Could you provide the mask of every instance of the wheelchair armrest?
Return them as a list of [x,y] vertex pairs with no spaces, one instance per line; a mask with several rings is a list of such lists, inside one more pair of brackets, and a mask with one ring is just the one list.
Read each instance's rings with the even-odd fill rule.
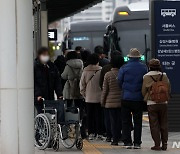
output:
[[57,109],[56,109],[52,107],[46,107],[42,110],[47,111],[55,111],[53,112],[57,113]]
[[67,108],[66,111],[66,112],[70,112],[74,114],[78,114],[79,112],[79,108],[73,107],[69,107],[71,108]]

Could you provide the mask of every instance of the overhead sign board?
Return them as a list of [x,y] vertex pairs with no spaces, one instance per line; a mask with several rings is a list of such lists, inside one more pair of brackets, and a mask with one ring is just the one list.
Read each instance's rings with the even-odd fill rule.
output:
[[161,62],[163,69],[167,74],[170,79],[172,87],[172,93],[176,94],[180,93],[180,81],[179,83],[180,75],[180,1],[154,1],[153,8],[152,12],[153,10],[152,22],[154,29],[154,33],[152,34],[154,38],[153,43],[155,53],[155,57],[159,59]]
[[48,31],[48,35],[49,41],[57,41],[57,29],[49,29]]

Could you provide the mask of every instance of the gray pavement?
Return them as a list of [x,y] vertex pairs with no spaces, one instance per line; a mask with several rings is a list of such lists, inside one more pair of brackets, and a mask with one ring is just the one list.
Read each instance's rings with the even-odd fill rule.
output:
[[150,147],[153,146],[153,142],[151,138],[148,122],[144,122],[143,125],[143,134],[142,139],[143,143],[142,145],[142,149],[138,150],[131,150],[123,148],[121,144],[117,147],[110,146],[109,144],[105,142],[100,140],[98,141],[94,141],[90,142],[86,141],[83,143],[85,144],[83,150],[84,151],[79,151],[74,148],[69,150],[66,149],[62,147],[60,149],[58,152],[55,152],[51,150],[42,151],[38,151],[36,148],[36,154],[53,154],[57,153],[64,154],[86,154],[119,154],[123,153],[130,154],[152,154],[156,153],[171,154],[180,154],[180,147],[178,150],[177,148],[175,149],[172,148],[173,142],[176,141],[180,142],[180,133],[169,133],[169,138],[168,149],[166,152],[160,151],[161,152],[152,151],[151,152]]

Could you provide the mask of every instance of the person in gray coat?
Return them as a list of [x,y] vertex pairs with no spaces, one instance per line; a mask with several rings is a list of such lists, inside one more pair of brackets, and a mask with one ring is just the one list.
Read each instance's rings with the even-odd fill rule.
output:
[[78,56],[76,52],[74,51],[72,51],[67,54],[67,59],[66,66],[63,73],[61,75],[62,79],[66,80],[66,82],[63,91],[63,97],[66,101],[67,100],[69,108],[72,104],[72,101],[77,102],[78,102],[78,100],[82,99],[82,97],[80,93],[79,82],[82,74],[83,68],[83,64],[82,60],[78,59]]
[[63,73],[61,75],[62,79],[66,80],[66,82],[63,91],[63,97],[66,101],[67,105],[67,107],[76,107],[80,109],[80,116],[82,121],[81,132],[81,136],[83,139],[86,138],[85,126],[84,122],[84,118],[85,104],[83,100],[83,98],[80,93],[80,89],[79,85],[81,76],[83,71],[83,61],[79,59],[78,58],[78,53],[75,51],[69,51],[66,57],[67,59],[66,66]]

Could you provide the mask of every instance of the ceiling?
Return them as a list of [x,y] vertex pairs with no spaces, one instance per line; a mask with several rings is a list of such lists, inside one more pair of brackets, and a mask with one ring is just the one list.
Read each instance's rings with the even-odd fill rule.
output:
[[97,3],[103,1],[101,0],[49,0],[47,1],[48,17],[49,23],[50,23],[59,19],[61,19],[68,16],[72,15],[85,9],[92,6],[93,5]]

